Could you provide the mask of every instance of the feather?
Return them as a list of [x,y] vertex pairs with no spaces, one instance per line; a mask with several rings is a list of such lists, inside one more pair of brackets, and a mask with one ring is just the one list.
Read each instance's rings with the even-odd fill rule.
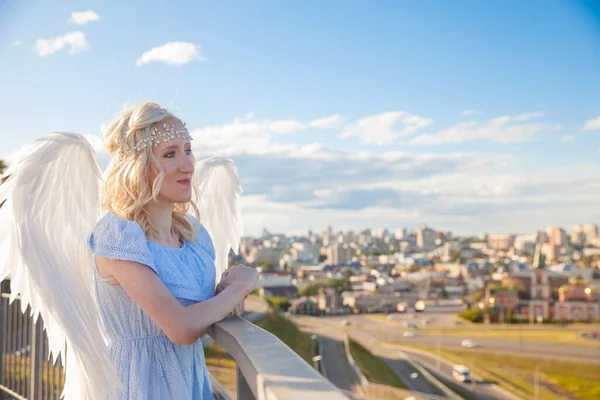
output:
[[238,255],[243,229],[241,210],[241,199],[242,189],[237,172],[232,160],[220,157],[213,157],[202,161],[194,174],[194,183],[199,193],[199,203],[201,222],[208,232],[212,240],[215,251],[215,261],[217,284],[220,279],[221,275],[228,267],[228,257],[231,249]]
[[11,301],[20,294],[23,313],[29,304],[34,321],[41,315],[48,338],[49,356],[55,359],[60,355],[63,361],[67,356],[65,388],[61,396],[67,399],[87,400],[112,398],[121,384],[115,367],[109,356],[98,306],[94,298],[93,257],[87,246],[87,239],[94,229],[99,210],[99,184],[101,173],[92,147],[82,135],[60,132],[40,139],[40,144],[23,159],[3,174],[10,177],[0,187],[0,202],[7,201],[0,209],[0,279],[11,278]]

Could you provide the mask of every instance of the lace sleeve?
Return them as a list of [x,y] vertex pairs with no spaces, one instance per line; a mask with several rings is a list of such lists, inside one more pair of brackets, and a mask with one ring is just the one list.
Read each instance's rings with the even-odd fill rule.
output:
[[106,213],[97,221],[93,234],[89,237],[88,244],[91,251],[94,255],[99,255],[108,258],[137,262],[149,266],[156,272],[153,257],[148,247],[145,236],[140,226],[134,221],[129,221],[111,213]]

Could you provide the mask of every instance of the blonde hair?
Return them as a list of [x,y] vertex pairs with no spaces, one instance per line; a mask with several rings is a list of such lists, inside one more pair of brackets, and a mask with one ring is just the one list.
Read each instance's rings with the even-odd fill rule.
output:
[[[152,102],[148,102],[143,104],[125,109],[106,129],[104,133],[104,145],[111,157],[101,189],[102,193],[101,207],[103,211],[108,211],[139,224],[148,239],[159,239],[159,233],[152,221],[144,206],[151,202],[157,202],[162,184],[164,173],[158,159],[154,156],[151,145],[140,151],[127,151],[142,140],[149,137],[152,130],[162,121],[166,119],[174,119],[183,124],[181,120],[165,109]],[[199,211],[194,200],[184,203],[177,203],[173,204],[172,225],[172,232],[182,237],[187,241],[194,242],[196,230],[186,215],[191,207],[198,225],[200,221]],[[150,182],[150,170],[156,178]],[[197,198],[197,189],[193,187],[194,197]]]

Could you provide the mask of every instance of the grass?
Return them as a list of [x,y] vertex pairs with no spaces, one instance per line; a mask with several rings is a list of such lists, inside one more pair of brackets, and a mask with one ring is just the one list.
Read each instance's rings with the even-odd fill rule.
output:
[[546,330],[534,330],[522,329],[521,331],[513,325],[502,325],[495,329],[480,329],[476,328],[470,329],[421,329],[419,333],[428,334],[461,336],[499,338],[513,340],[520,340],[521,338],[525,341],[548,342],[566,344],[575,344],[593,347],[597,347],[598,343],[594,341],[583,339],[576,331],[568,330],[566,331],[561,328],[549,328]]
[[[420,327],[419,332],[423,334],[442,335],[453,335],[467,337],[482,337],[497,338],[530,341],[538,341],[555,343],[574,344],[595,347],[599,346],[598,342],[582,338],[579,334],[580,332],[594,330],[600,330],[600,324],[595,323],[591,324],[571,324],[564,327],[548,324],[541,325],[513,324],[478,324],[467,322],[460,326],[443,328],[436,328]],[[385,316],[381,315],[370,315],[368,318],[400,327],[398,323],[387,320]]]
[[[311,345],[309,336],[302,332],[291,322],[271,308],[270,308],[267,316],[255,322],[256,325],[275,335],[302,358],[310,364],[312,363],[312,358],[310,345]],[[215,342],[213,342],[204,348],[206,365],[210,366],[233,369],[236,369],[236,363],[234,358],[222,347]]]
[[215,342],[213,342],[204,348],[205,360],[207,366],[212,366],[233,369],[235,369],[236,365],[235,359],[223,348]]
[[[20,387],[24,386],[29,387],[30,382],[31,364],[31,358],[28,356],[16,356],[12,354],[5,354],[1,357],[5,367],[4,374],[4,383],[10,382],[12,387]],[[49,361],[42,361],[41,372],[41,377],[42,383],[40,389],[43,396],[57,396],[61,394],[65,381],[65,377],[61,367],[54,367]],[[54,373],[51,372],[54,368]]]
[[[568,395],[583,399],[594,398],[600,398],[600,365],[593,363],[569,361],[557,359],[490,353],[477,350],[442,349],[441,356],[453,362],[467,365],[478,375],[487,380],[498,382],[500,386],[518,396],[531,398],[534,394],[533,384],[535,367],[539,366],[540,376],[540,397],[546,399],[561,399]],[[413,348],[420,348],[435,354],[437,349],[426,346],[413,346]]]
[[256,325],[275,335],[309,364],[312,365],[312,360],[310,336],[300,331],[295,324],[287,319],[271,308],[269,308],[268,314],[263,318],[255,322]]
[[235,370],[208,365],[207,367],[212,376],[216,379],[221,386],[227,391],[235,393],[237,385],[237,376]]
[[371,382],[403,389],[407,389],[403,382],[400,379],[389,367],[386,363],[379,358],[373,355],[364,347],[351,339],[349,339],[349,345],[351,354],[360,370],[361,370],[369,382]]
[[427,370],[433,375],[437,378],[452,391],[460,396],[463,400],[477,400],[480,398],[475,395],[469,390],[465,388],[461,385],[454,381],[438,374],[435,370],[422,366]]

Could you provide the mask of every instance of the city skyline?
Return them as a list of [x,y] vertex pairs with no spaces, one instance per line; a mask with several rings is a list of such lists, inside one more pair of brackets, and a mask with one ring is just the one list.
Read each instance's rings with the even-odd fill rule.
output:
[[569,227],[547,225],[531,231],[523,232],[481,232],[472,234],[460,235],[455,235],[451,229],[438,229],[434,226],[426,224],[421,224],[416,227],[382,227],[351,229],[338,229],[333,226],[328,226],[324,229],[310,229],[303,234],[291,234],[269,230],[268,227],[264,227],[260,234],[256,235],[243,235],[248,238],[257,238],[257,236],[264,236],[266,232],[271,236],[284,235],[287,237],[309,237],[311,234],[320,236],[330,231],[332,235],[339,234],[352,234],[359,235],[366,230],[373,236],[385,235],[386,230],[388,236],[395,236],[398,231],[404,231],[408,234],[416,234],[422,228],[430,229],[437,233],[451,234],[452,239],[459,238],[482,238],[483,235],[492,236],[525,236],[538,234],[542,232],[550,236],[549,231],[560,229],[567,235],[571,235],[577,228],[579,232],[584,232],[585,227],[594,227],[596,232],[600,229],[599,224],[589,223],[574,224]]
[[437,2],[385,2],[367,5],[360,2],[305,2],[298,4],[262,1],[228,7],[206,2],[183,1],[166,8],[155,2],[116,4],[70,1],[53,4],[8,0],[0,6],[0,58],[0,84],[4,93],[0,115],[3,122],[0,157],[13,164],[35,139],[57,130],[86,133],[103,167],[108,161],[99,133],[124,104],[152,100],[166,106],[186,121],[194,138],[193,149],[198,159],[219,155],[234,159],[244,188],[243,211],[246,235],[258,236],[264,227],[287,234],[300,234],[332,225],[342,230],[402,226],[415,229],[423,223],[461,235],[531,232],[546,227],[600,222],[597,199],[600,195],[600,52],[600,6],[592,1],[462,2],[463,8]]

